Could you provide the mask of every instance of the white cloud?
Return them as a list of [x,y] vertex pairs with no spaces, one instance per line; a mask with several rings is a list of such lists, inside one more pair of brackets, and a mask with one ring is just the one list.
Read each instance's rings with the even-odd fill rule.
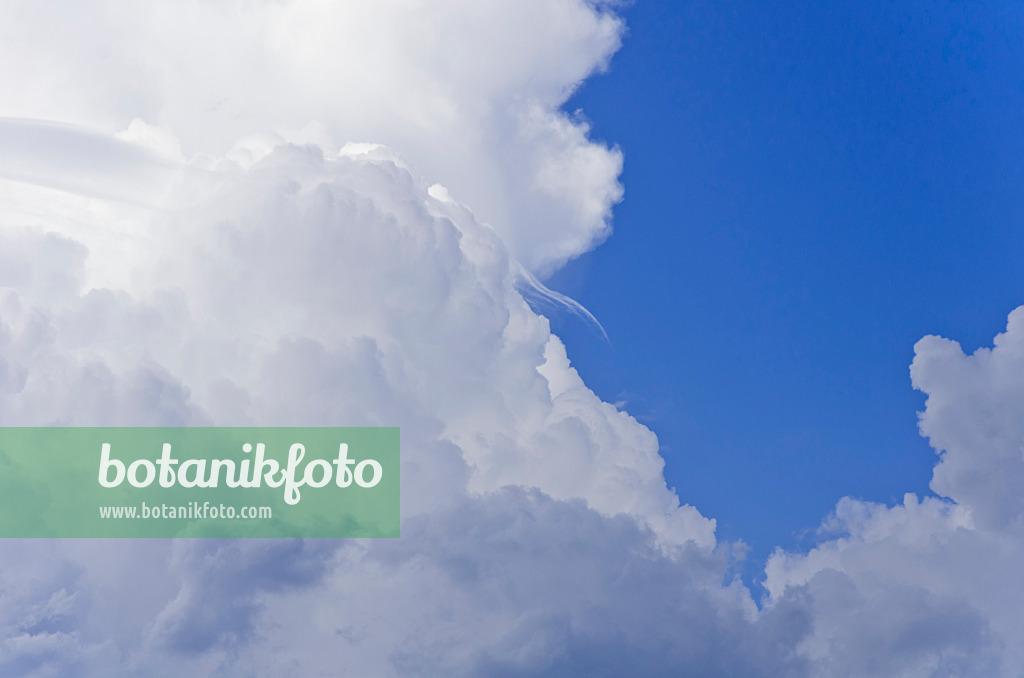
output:
[[716,543],[713,523],[665,487],[655,434],[586,388],[548,324],[523,301],[520,262],[539,272],[585,250],[606,234],[608,211],[619,195],[620,154],[588,140],[586,126],[558,111],[570,90],[614,53],[623,26],[605,7],[572,0],[347,3],[189,0],[130,4],[98,0],[89,3],[9,2],[0,7],[0,145],[0,424],[154,425],[401,425],[403,444],[403,537],[397,541],[229,540],[11,541],[0,552],[0,675],[390,675],[1013,676],[1024,662],[1017,572],[1024,553],[1021,517],[1024,308],[991,348],[966,357],[955,343],[929,336],[918,344],[912,383],[929,394],[921,430],[942,453],[932,486],[944,499],[908,497],[895,508],[843,499],[809,554],[776,553],[768,563],[764,611],[732,576],[729,559],[742,549]]
[[[222,190],[196,208],[150,210],[73,196],[62,235],[38,234],[7,249],[26,271],[20,277],[44,284],[48,270],[62,283],[63,296],[38,305],[17,285],[9,291],[10,375],[24,374],[25,386],[6,410],[8,421],[134,422],[169,416],[170,423],[385,424],[396,421],[432,431],[431,437],[460,447],[472,491],[491,491],[508,484],[537,487],[557,498],[584,498],[602,512],[641,514],[673,544],[691,539],[712,547],[714,526],[666,490],[654,434],[585,389],[544,319],[531,311],[516,290],[516,270],[498,236],[456,203],[434,200],[425,184],[384,148],[327,159],[319,148],[282,145],[246,171],[230,164],[209,182]],[[110,240],[102,233],[110,217],[131,223],[133,241]],[[37,200],[14,189],[11,204]],[[83,398],[78,389],[105,394],[102,400]],[[82,290],[68,283],[77,269]],[[51,370],[37,375],[32,369],[45,362]],[[68,404],[51,396],[67,392]]]
[[401,150],[431,182],[439,182],[500,232],[514,255],[532,270],[542,272],[588,249],[607,235],[610,206],[620,198],[621,154],[587,139],[587,127],[557,110],[580,81],[604,67],[621,40],[622,23],[613,13],[583,0],[461,0],[356,2],[163,0],[128,4],[114,0],[70,3],[54,0],[15,0],[0,7],[0,116],[76,123],[147,144],[166,153],[226,153],[240,137],[273,131],[292,141],[318,143],[331,150],[349,141],[379,142]]
[[[261,542],[177,542],[170,562],[136,573],[121,571],[118,589],[102,574],[113,562],[158,563],[167,546],[125,541],[106,553],[70,544],[55,547],[75,578],[49,577],[11,614],[28,615],[56,590],[76,591],[65,642],[37,651],[18,644],[11,666],[65,666],[93,657],[94,674],[146,666],[167,654],[191,663],[196,673],[243,672],[241,655],[259,657],[260,666],[292,664],[285,651],[260,653],[262,638],[305,638],[309,614],[374,636],[375,649],[363,658],[368,673],[388,673],[413,664],[450,667],[453,672],[541,672],[578,664],[610,638],[636,659],[649,641],[618,620],[620,605],[641,623],[645,606],[663,597],[654,586],[635,592],[621,568],[655,569],[660,577],[689,582],[668,614],[683,613],[690,604],[730,617],[722,632],[736,635],[752,623],[753,605],[743,587],[720,588],[725,556],[713,554],[715,525],[666,489],[654,434],[586,389],[545,320],[520,297],[518,267],[495,232],[407,168],[409,162],[382,147],[350,147],[330,158],[319,147],[249,143],[243,164],[205,158],[171,176],[157,207],[112,200],[68,169],[63,190],[19,181],[0,184],[7,212],[0,235],[11,264],[0,299],[0,363],[6,387],[0,395],[3,424],[151,425],[155,424],[402,425],[404,545],[330,543],[322,549],[299,546],[292,556]],[[434,600],[413,607],[387,591],[441,586],[462,604],[457,620],[435,639]],[[573,559],[592,573],[555,601],[533,588]],[[133,606],[137,590],[152,576],[165,582],[127,625],[109,627],[118,607]],[[721,661],[705,652],[713,637],[663,660],[676,667]],[[45,127],[36,140],[61,158],[64,140],[94,133]],[[488,569],[480,595],[460,590],[459,567]],[[336,584],[341,571],[358,577],[384,599],[376,602]],[[589,619],[592,591],[611,586],[599,625]],[[28,541],[11,552],[28,562],[54,557]],[[496,623],[491,638],[477,647],[470,629],[483,621]],[[303,668],[327,666],[336,656],[311,649]],[[344,614],[316,602],[353,596]],[[142,169],[166,161],[141,154],[132,160]],[[549,647],[544,639],[550,625],[567,635]],[[536,489],[544,494],[507,493],[509,485]],[[500,610],[489,608],[492,595],[506,596]],[[372,629],[359,621],[371,614],[381,619]],[[19,586],[14,572],[3,572],[8,586]],[[296,613],[299,598],[310,603],[306,613]],[[45,636],[24,631],[37,646]],[[115,141],[94,148],[121,150]],[[448,539],[459,556],[444,553]]]
[[982,348],[970,356],[964,356],[958,343],[936,337],[927,337],[918,342],[911,372],[915,386],[929,394],[927,407],[920,420],[921,431],[942,454],[933,474],[932,489],[938,494],[949,497],[970,510],[973,520],[982,527],[1003,528],[1020,523],[1024,503],[1024,393],[1024,308],[1010,314],[1006,332],[997,336],[992,349]]
[[1019,581],[1019,565],[1024,557],[1024,524],[1021,520],[1020,490],[1024,431],[1020,415],[1024,401],[1024,306],[1011,313],[1006,332],[996,337],[994,346],[966,356],[956,342],[929,336],[918,342],[911,372],[914,385],[929,396],[920,418],[921,431],[941,455],[930,487],[945,499],[906,497],[901,505],[887,507],[844,498],[832,519],[823,526],[825,540],[806,555],[777,552],[768,563],[766,584],[774,604],[796,600],[810,611],[815,631],[802,643],[806,655],[816,660],[818,675],[1017,676],[1024,661],[1024,634],[1018,618],[1024,603],[1024,588]]

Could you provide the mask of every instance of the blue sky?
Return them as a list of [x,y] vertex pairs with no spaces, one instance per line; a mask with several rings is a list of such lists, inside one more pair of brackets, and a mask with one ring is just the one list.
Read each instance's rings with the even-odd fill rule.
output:
[[868,3],[637,3],[624,10],[629,32],[608,73],[588,81],[565,108],[581,108],[597,135],[625,151],[625,199],[616,209],[612,239],[555,275],[549,285],[578,299],[599,318],[610,338],[608,344],[570,317],[553,319],[585,381],[604,399],[621,402],[659,435],[669,484],[707,515],[717,517],[720,536],[751,544],[751,575],[775,546],[798,546],[801,533],[816,526],[843,495],[892,504],[908,491],[927,496],[935,454],[916,430],[925,395],[912,390],[908,369],[916,340],[928,334],[946,335],[973,352],[1005,327],[1005,315],[1024,300],[1022,162],[1024,155],[1024,53],[1019,40],[1022,13],[1013,3]]

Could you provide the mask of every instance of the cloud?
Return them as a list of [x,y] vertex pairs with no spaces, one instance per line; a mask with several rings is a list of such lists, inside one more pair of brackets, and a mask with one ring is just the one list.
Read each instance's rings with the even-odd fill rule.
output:
[[1024,370],[1020,369],[1024,345],[1024,306],[1010,314],[1006,332],[997,336],[993,346],[965,356],[957,342],[930,336],[918,342],[911,372],[914,385],[929,396],[919,426],[940,455],[931,486],[940,498],[907,497],[893,508],[846,498],[839,503],[832,519],[823,526],[822,543],[806,554],[775,553],[768,563],[766,583],[772,605],[797,599],[809,610],[815,631],[802,643],[805,655],[815,660],[820,675],[1016,676],[1024,662],[1024,641],[1018,613],[1024,603],[1024,588],[1019,585],[1019,564],[1024,556],[1024,536],[1019,491],[1024,433],[1019,414],[1024,403]]
[[[409,538],[342,553],[342,563],[323,588],[300,596],[276,596],[265,610],[280,629],[310,610],[317,620],[295,650],[308,660],[304,669],[326,671],[344,661],[351,674],[486,676],[598,675],[785,675],[798,658],[780,657],[772,640],[764,636],[753,620],[752,604],[740,586],[721,588],[722,556],[693,546],[671,556],[659,550],[651,536],[625,516],[606,518],[577,502],[558,502],[537,492],[507,489],[464,501],[444,512],[421,516],[407,523]],[[258,654],[253,663],[268,661],[283,671],[291,655],[269,650]]]
[[1017,309],[993,347],[967,357],[954,342],[929,336],[918,343],[911,379],[928,397],[920,428],[940,453],[930,497],[885,506],[843,498],[808,553],[776,552],[767,564],[763,607],[734,575],[743,546],[717,542],[713,523],[666,488],[655,434],[586,388],[545,318],[526,304],[530,271],[543,273],[607,236],[609,210],[619,196],[620,153],[588,139],[586,125],[558,110],[575,85],[606,65],[624,29],[607,4],[576,1],[343,3],[191,0],[135,4],[12,2],[0,7],[0,26],[14,33],[1,43],[0,198],[0,425],[401,425],[403,537],[399,540],[14,540],[0,552],[0,676],[450,675],[455,676],[635,675],[768,676],[1014,676],[1023,664],[1018,569],[1024,555],[1021,512],[1024,309]]
[[[10,551],[26,563],[53,558],[79,575],[43,577],[36,594],[12,605],[12,614],[29,616],[58,591],[75,591],[62,644],[37,629],[12,648],[12,667],[86,666],[81,675],[107,675],[113,668],[158,676],[161,660],[190,666],[195,673],[241,675],[270,666],[306,671],[338,660],[331,651],[314,651],[299,661],[287,649],[259,650],[271,636],[296,645],[313,617],[333,626],[323,643],[338,642],[333,630],[375,647],[360,654],[367,673],[376,674],[444,666],[467,675],[582,670],[590,654],[614,639],[624,663],[644,656],[649,639],[619,619],[626,612],[640,624],[646,604],[664,604],[658,586],[634,592],[635,577],[690,582],[664,614],[728,615],[722,632],[741,638],[756,609],[742,586],[720,587],[727,556],[715,550],[714,525],[665,487],[656,439],[650,431],[588,390],[570,365],[564,347],[519,293],[521,271],[498,234],[410,169],[407,160],[380,146],[347,146],[331,157],[321,147],[280,142],[250,146],[242,160],[200,158],[178,169],[189,181],[170,181],[159,206],[139,205],[83,189],[71,168],[62,187],[22,180],[0,184],[8,211],[0,232],[11,265],[0,300],[0,359],[7,388],[0,394],[3,424],[105,425],[401,425],[403,432],[403,541],[397,550],[386,543],[328,542],[321,548],[262,542],[121,542],[105,551],[70,543],[20,542]],[[434,638],[438,598],[413,607],[394,592],[442,588],[462,601],[458,620]],[[536,587],[571,560],[580,579],[564,597],[549,601]],[[663,659],[671,666],[718,665],[705,651],[719,636],[712,634]],[[44,128],[40,138],[60,158],[68,130]],[[483,621],[499,624],[485,645],[476,646],[470,629]],[[589,617],[594,589],[610,588],[596,624]],[[135,599],[153,577],[162,582],[141,604]],[[343,571],[362,582],[358,590],[338,586]],[[0,570],[8,587],[20,586],[14,573]],[[122,607],[135,624],[112,622]],[[493,596],[504,596],[501,610],[490,610]],[[140,155],[131,160],[147,167],[154,159]],[[104,572],[113,567],[120,575],[115,585]],[[561,640],[543,640],[560,628]],[[464,589],[476,577],[481,589]]]
[[[569,365],[563,346],[518,294],[516,268],[498,236],[456,203],[435,200],[422,180],[385,149],[326,158],[319,147],[284,144],[246,170],[229,162],[226,179],[211,179],[222,190],[199,207],[145,211],[103,200],[104,210],[92,210],[93,197],[80,197],[77,217],[60,235],[36,233],[11,253],[29,269],[21,277],[45,282],[48,269],[39,264],[64,251],[80,288],[63,281],[63,295],[39,305],[16,287],[8,291],[10,347],[7,372],[22,386],[7,409],[10,421],[88,423],[273,423],[277,425],[359,424],[417,426],[448,449],[458,448],[469,471],[454,473],[478,493],[511,484],[537,487],[557,498],[584,498],[601,511],[641,515],[673,544],[693,540],[713,546],[713,524],[679,503],[664,483],[654,434],[589,391]],[[100,218],[132,219],[133,241],[120,250],[89,217],[90,209]],[[51,395],[67,394],[66,404]],[[116,278],[104,269],[118,267]]]
[[431,183],[441,183],[500,233],[513,255],[530,269],[543,274],[594,246],[609,234],[610,207],[621,198],[622,154],[588,138],[588,126],[558,110],[582,79],[603,69],[620,44],[623,23],[605,4],[574,0],[506,0],[483,3],[467,0],[361,2],[161,0],[128,6],[113,0],[96,0],[71,6],[59,1],[14,0],[0,8],[0,22],[11,34],[0,42],[0,115],[78,124],[146,144],[165,155],[226,154],[240,138],[274,132],[293,142],[315,142],[332,152],[348,141],[378,142],[400,150]]
[[1024,330],[1024,308],[1010,314],[1006,332],[997,336],[992,349],[982,348],[970,356],[964,355],[958,343],[931,335],[918,342],[911,373],[915,386],[929,394],[927,406],[920,420],[921,432],[942,455],[935,469],[931,486],[934,491],[969,509],[973,520],[981,527],[998,529],[1020,524],[1024,505],[1024,420],[1020,415],[1024,408]]

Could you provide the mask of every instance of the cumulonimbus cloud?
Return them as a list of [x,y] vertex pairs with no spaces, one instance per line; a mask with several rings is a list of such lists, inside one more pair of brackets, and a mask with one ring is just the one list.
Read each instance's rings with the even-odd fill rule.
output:
[[108,0],[79,3],[15,0],[0,7],[0,23],[9,34],[0,44],[0,115],[80,124],[112,135],[138,117],[160,133],[148,136],[167,154],[226,153],[241,137],[274,133],[290,141],[318,143],[331,153],[348,141],[381,143],[401,151],[429,181],[444,184],[452,195],[500,233],[513,255],[531,270],[543,274],[607,237],[611,207],[620,197],[621,153],[588,139],[588,125],[558,110],[578,84],[590,74],[603,68],[620,43],[622,21],[602,4],[576,0],[506,0],[483,3],[467,0],[357,2],[168,0],[131,4]]
[[1024,311],[1017,310],[993,349],[965,356],[954,343],[930,336],[917,345],[912,382],[930,397],[920,425],[941,455],[932,486],[940,498],[908,498],[894,508],[843,499],[808,554],[777,552],[766,566],[767,597],[760,608],[729,567],[738,550],[716,541],[713,523],[666,488],[655,434],[586,388],[556,335],[519,293],[522,265],[540,273],[594,245],[607,231],[608,211],[619,195],[620,154],[586,138],[586,126],[558,110],[573,86],[607,62],[623,29],[608,7],[580,1],[321,3],[310,0],[123,4],[98,0],[89,3],[7,2],[0,15],[23,38],[2,42],[3,96],[0,177],[0,425],[400,425],[403,439],[403,538],[393,541],[103,540],[7,542],[0,554],[0,674],[26,676],[316,675],[529,676],[558,675],[848,676],[1015,676],[1022,661],[1016,567],[1022,557],[1021,506]]
[[[24,176],[0,186],[9,217],[0,235],[9,264],[2,299],[0,416],[4,424],[151,425],[156,424],[401,425],[403,434],[403,520],[441,536],[469,510],[499,521],[476,526],[481,537],[503,518],[528,521],[532,510],[562,519],[554,525],[523,526],[503,537],[504,549],[515,552],[517,540],[552,539],[588,520],[600,536],[606,522],[643,552],[668,566],[680,557],[702,564],[694,595],[727,599],[740,624],[754,607],[742,589],[719,589],[713,524],[665,487],[655,436],[629,416],[597,398],[572,370],[561,343],[518,293],[520,271],[496,232],[408,168],[406,160],[383,147],[351,144],[329,158],[319,146],[286,144],[249,149],[243,161],[201,159],[162,179],[159,205],[110,198],[102,183],[168,166],[159,156],[128,153],[128,142],[70,128],[33,126],[35,143],[47,144],[51,157],[64,158],[68,139],[89,143],[96,164],[111,171],[79,177],[65,165],[59,187]],[[420,550],[414,537],[397,550],[382,545],[295,551],[293,559],[305,578],[268,576],[280,552],[260,545],[182,546],[160,575],[174,582],[161,606],[116,641],[134,668],[166,653],[187,655],[202,666],[233,647],[253,644],[266,627],[269,600],[318,586],[338,567],[398,584],[386,563],[442,557]],[[126,604],[123,597],[83,602],[94,589],[82,582],[106,565],[107,555],[69,548],[73,575],[60,589],[76,593],[62,613],[73,632],[58,644],[51,631],[18,626],[10,642],[55,644],[38,659],[12,645],[12,666],[63,666],[86,653],[109,661],[94,641],[112,605]],[[378,650],[364,657],[370,674],[394,667],[403,638],[386,625],[371,630]],[[127,562],[166,548],[141,542],[115,548]],[[464,562],[493,553],[461,541]],[[422,657],[424,664],[461,665],[451,657]],[[470,595],[464,623],[483,611]],[[532,570],[556,558],[555,552],[528,560]],[[510,624],[522,610],[513,599],[505,613]],[[425,625],[434,611],[424,606],[413,618]],[[32,559],[36,546],[22,544],[19,557]],[[508,487],[531,488],[537,495],[508,493]],[[526,663],[546,666],[543,655]]]

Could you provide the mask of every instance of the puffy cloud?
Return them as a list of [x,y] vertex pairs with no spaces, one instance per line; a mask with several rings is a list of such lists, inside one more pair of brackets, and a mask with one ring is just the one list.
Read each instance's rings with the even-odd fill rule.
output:
[[845,498],[822,528],[823,542],[806,554],[775,553],[768,563],[766,584],[772,604],[801,604],[813,621],[813,631],[800,645],[805,656],[814,660],[818,675],[855,676],[903,675],[910,676],[1016,676],[1024,662],[1024,639],[1018,614],[1024,603],[1024,588],[1019,585],[1019,564],[1024,558],[1024,527],[1020,519],[1020,489],[1024,431],[1019,414],[1024,403],[1024,306],[1011,313],[1006,332],[996,337],[994,345],[966,356],[956,342],[929,336],[918,342],[911,372],[914,385],[928,395],[919,426],[940,455],[931,486],[940,498],[907,497],[894,508]]
[[[80,178],[66,166],[61,188],[19,180],[0,184],[7,211],[0,232],[9,266],[0,298],[1,415],[5,424],[150,425],[401,425],[403,433],[403,539],[396,543],[120,542],[101,550],[77,543],[20,542],[9,551],[18,560],[63,562],[74,578],[42,570],[30,596],[11,602],[12,617],[38,615],[59,591],[72,592],[62,637],[34,627],[15,635],[10,666],[43,675],[74,664],[85,675],[107,675],[113,668],[160,676],[160,661],[188,665],[196,674],[326,670],[344,655],[310,644],[299,659],[287,650],[307,637],[330,648],[346,637],[361,639],[360,670],[375,675],[446,670],[456,674],[537,674],[584,669],[603,655],[627,665],[645,658],[655,672],[677,667],[705,667],[710,675],[756,664],[748,653],[730,660],[711,651],[723,636],[754,645],[768,666],[783,663],[752,629],[756,609],[743,586],[722,587],[727,552],[715,550],[714,525],[665,487],[656,439],[650,431],[588,390],[570,365],[564,347],[518,292],[524,280],[499,235],[384,147],[352,144],[329,156],[319,146],[251,144],[241,160],[197,158],[163,183],[157,206],[112,199],[102,185],[120,176]],[[168,166],[156,155],[121,156],[120,141],[77,129],[42,126],[34,139],[59,159],[77,135],[145,168]],[[671,643],[661,623],[674,618],[690,626],[719,615],[724,619],[685,646]],[[435,623],[448,599],[460,603],[448,625]],[[21,587],[16,571],[0,570],[7,587]],[[652,577],[679,590],[667,601]],[[488,638],[473,639],[480,624],[494,625]],[[153,577],[162,583],[136,601]],[[113,621],[123,607],[134,623]],[[428,589],[432,599],[409,602]]]
[[[30,270],[19,277],[63,291],[64,296],[33,305],[31,291],[13,287],[7,293],[8,375],[19,386],[5,412],[11,422],[140,423],[237,423],[385,425],[400,421],[414,447],[422,430],[442,449],[461,450],[471,491],[491,491],[508,484],[538,487],[557,499],[584,498],[601,512],[642,515],[672,544],[692,539],[713,546],[713,523],[684,507],[665,486],[655,437],[632,418],[595,398],[571,368],[560,343],[517,292],[516,268],[498,236],[456,203],[434,199],[425,183],[384,148],[348,150],[330,159],[317,147],[284,144],[245,170],[229,162],[209,181],[220,188],[213,197],[194,207],[191,187],[180,186],[186,207],[147,211],[102,200],[106,209],[86,209],[98,199],[86,196],[62,233],[21,235],[7,251]],[[121,244],[102,235],[102,223],[112,212],[132,224],[134,240]],[[438,485],[438,496],[453,488]]]
[[0,146],[0,425],[401,425],[403,436],[403,537],[399,540],[28,540],[7,542],[0,554],[0,676],[390,675],[1015,676],[1024,662],[1017,574],[1024,552],[1021,512],[1024,308],[1015,312],[994,346],[966,357],[955,343],[929,336],[918,344],[912,383],[929,395],[920,428],[940,453],[931,496],[888,507],[844,498],[809,553],[775,553],[766,568],[767,599],[760,610],[731,568],[742,549],[715,541],[714,524],[666,488],[655,434],[586,388],[547,322],[523,300],[532,276],[591,247],[607,233],[608,210],[619,197],[620,154],[588,140],[586,125],[558,110],[578,81],[603,66],[618,44],[622,23],[602,4],[571,0],[480,3],[464,1],[353,3],[187,0],[133,5],[99,0],[90,3],[10,2],[0,7],[0,100]]
[[934,491],[969,509],[973,519],[979,526],[997,529],[1020,524],[1024,503],[1024,412],[1024,313],[1023,307],[1010,314],[1006,332],[996,336],[993,349],[983,348],[968,356],[964,355],[958,343],[930,335],[918,342],[911,372],[915,386],[928,394],[927,407],[920,420],[921,431],[942,454],[935,469],[931,486]]
[[241,137],[274,132],[293,142],[315,142],[331,151],[347,141],[372,141],[400,149],[431,182],[440,182],[500,233],[513,254],[530,269],[544,273],[607,237],[610,206],[620,198],[621,153],[587,139],[588,126],[558,110],[583,78],[603,68],[619,45],[623,22],[602,4],[578,0],[506,0],[482,3],[471,0],[390,0],[378,2],[160,0],[129,5],[113,0],[69,4],[58,0],[16,0],[0,6],[0,101],[0,115],[80,124],[149,145],[165,156],[227,153]]
[[[312,613],[315,620],[297,648],[307,670],[328,672],[340,665],[353,674],[485,676],[600,675],[783,675],[800,665],[799,657],[784,656],[756,623],[753,606],[741,586],[721,587],[722,555],[691,546],[669,557],[636,522],[623,516],[606,518],[577,502],[557,502],[536,492],[507,489],[466,501],[443,512],[421,516],[407,523],[407,537],[362,552],[353,548],[341,553],[341,564],[322,590],[298,596],[277,596],[267,603],[266,614],[282,624]],[[258,650],[253,663],[270,662],[284,671],[292,655],[274,649]]]

